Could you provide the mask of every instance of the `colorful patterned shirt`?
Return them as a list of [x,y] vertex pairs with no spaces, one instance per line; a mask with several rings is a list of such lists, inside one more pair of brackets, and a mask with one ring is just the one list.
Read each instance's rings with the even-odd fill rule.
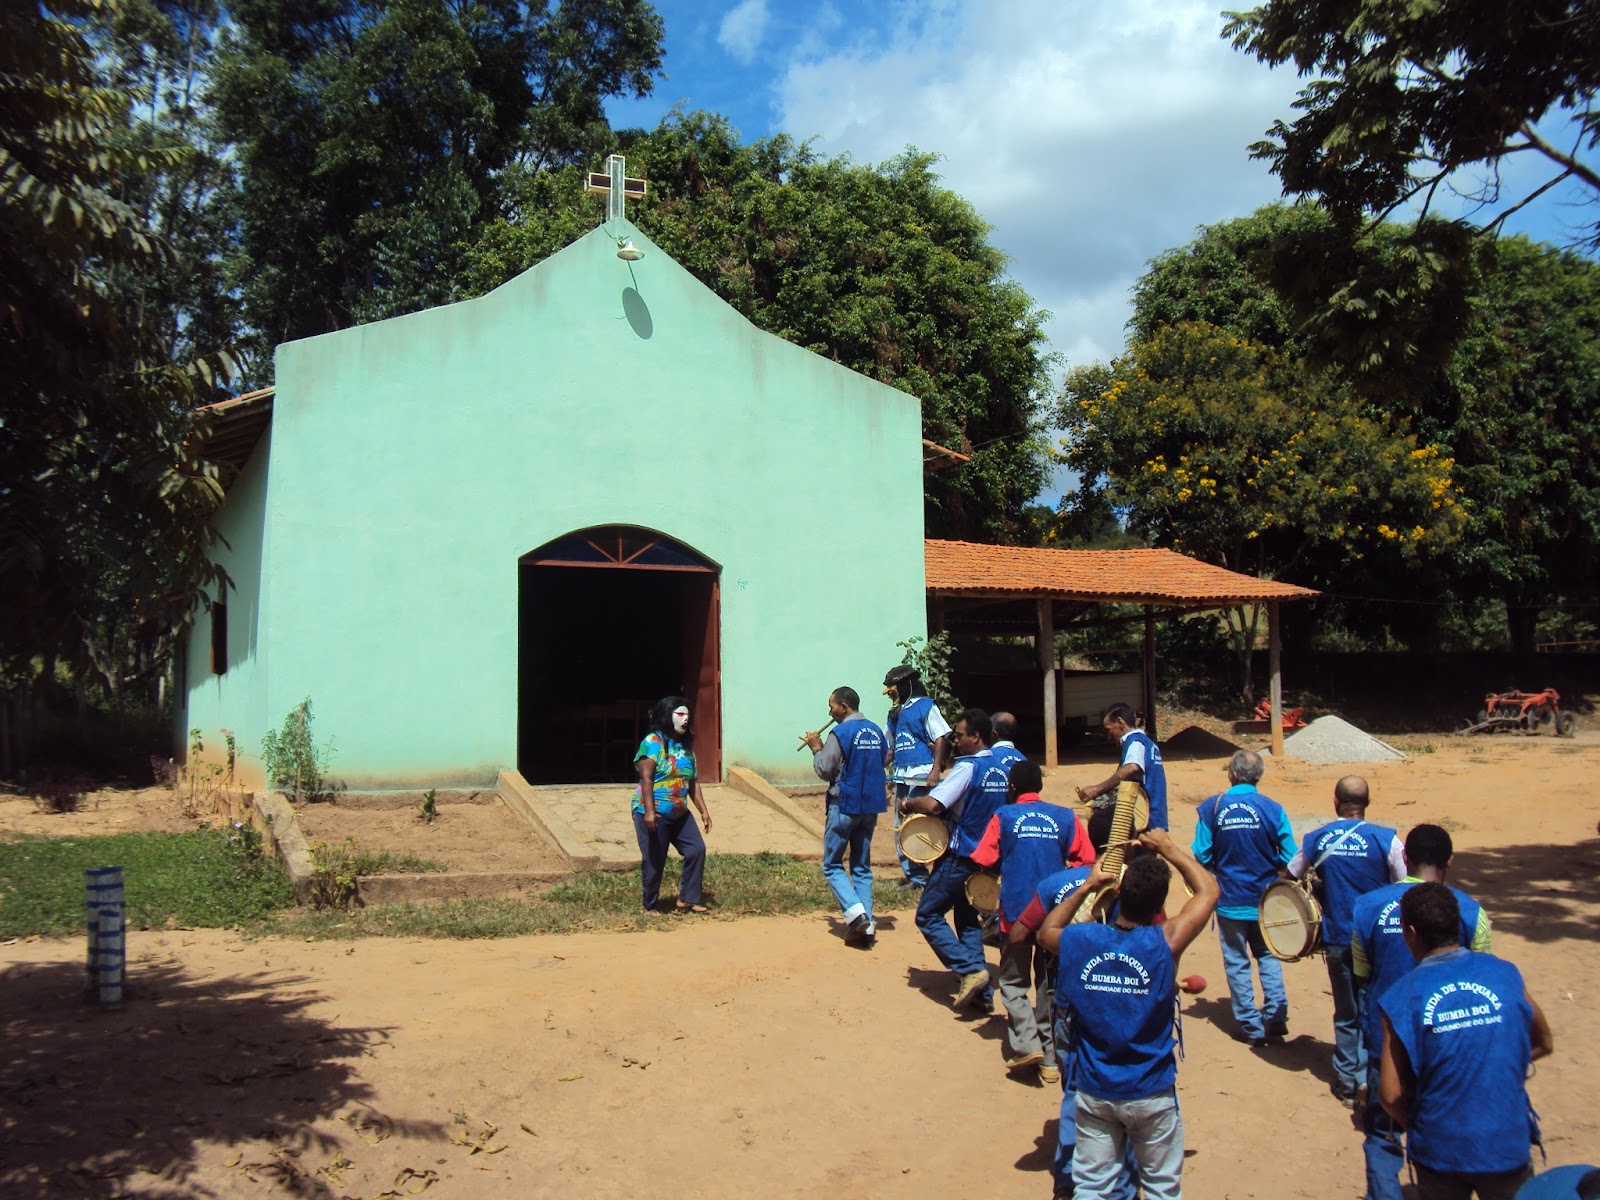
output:
[[[654,800],[657,815],[664,818],[677,817],[685,811],[696,774],[694,753],[676,741],[664,741],[660,734],[652,732],[643,739],[635,756],[635,763],[648,758],[655,764],[654,783]],[[644,808],[637,784],[633,791],[632,812],[644,815]]]

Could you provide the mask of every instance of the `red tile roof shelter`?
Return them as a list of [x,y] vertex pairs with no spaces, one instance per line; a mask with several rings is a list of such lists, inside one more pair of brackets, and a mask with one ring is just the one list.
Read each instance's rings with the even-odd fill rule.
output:
[[1055,632],[1063,627],[1120,623],[1131,618],[1101,619],[1100,606],[1113,603],[1142,606],[1145,625],[1143,687],[1147,732],[1155,735],[1154,623],[1158,612],[1167,615],[1261,603],[1268,607],[1273,753],[1282,754],[1279,604],[1317,596],[1315,590],[1237,573],[1164,549],[1083,551],[999,546],[929,539],[924,546],[930,629],[1004,636],[1033,636],[1040,651],[1040,668],[1043,673],[1046,763],[1053,765],[1057,760]]

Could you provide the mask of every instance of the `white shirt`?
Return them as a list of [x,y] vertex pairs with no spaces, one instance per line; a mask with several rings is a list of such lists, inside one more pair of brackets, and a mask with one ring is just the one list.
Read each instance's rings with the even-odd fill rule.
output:
[[1133,742],[1130,746],[1129,741],[1137,731],[1131,729],[1121,737],[1121,757],[1120,766],[1133,765],[1137,767],[1143,772],[1147,771],[1147,752],[1145,744],[1142,740]]

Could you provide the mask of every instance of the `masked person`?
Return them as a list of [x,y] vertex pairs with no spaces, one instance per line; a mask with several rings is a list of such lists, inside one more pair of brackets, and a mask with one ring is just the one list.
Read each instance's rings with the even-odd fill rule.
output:
[[935,702],[928,696],[917,668],[900,664],[885,674],[883,692],[892,699],[886,726],[893,754],[890,780],[894,788],[896,849],[904,879],[902,886],[923,887],[929,878],[930,866],[913,862],[899,851],[899,828],[903,818],[901,807],[905,800],[926,795],[940,781],[951,729]]
[[671,695],[654,704],[648,718],[649,731],[636,752],[635,765],[639,780],[632,802],[633,820],[641,856],[642,906],[647,911],[658,911],[659,890],[669,847],[676,849],[684,861],[675,911],[705,913],[702,888],[706,846],[689,808],[691,801],[709,833],[713,822],[702,794],[696,771],[690,709],[685,698]]

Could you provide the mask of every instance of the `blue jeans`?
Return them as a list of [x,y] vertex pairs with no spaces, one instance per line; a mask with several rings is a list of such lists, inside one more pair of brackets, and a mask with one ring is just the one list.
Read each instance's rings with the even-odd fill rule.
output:
[[[965,896],[965,881],[980,868],[969,858],[948,852],[934,867],[923,890],[916,912],[915,921],[929,945],[945,967],[963,976],[986,970],[981,920]],[[992,1004],[993,988],[985,985],[980,1004]],[[954,914],[954,933],[945,915]]]
[[[1246,1038],[1253,1041],[1266,1037],[1265,1025],[1287,1021],[1287,996],[1283,981],[1281,963],[1268,952],[1257,921],[1230,918],[1217,914],[1217,919],[1224,969],[1231,995],[1233,1014]],[[1252,956],[1256,962],[1264,1001],[1259,1009],[1255,1002],[1255,989],[1251,971]]]
[[1366,1080],[1368,1051],[1362,1037],[1361,993],[1352,970],[1352,952],[1350,944],[1326,950],[1327,970],[1333,999],[1335,1044],[1333,1063],[1338,1089],[1343,1093],[1351,1093]]
[[[1070,1039],[1071,1035],[1070,1014],[1058,1005],[1052,1013],[1054,1055],[1061,1072],[1063,1093],[1058,1123],[1058,1142],[1052,1167],[1052,1178],[1055,1191],[1059,1194],[1072,1187],[1077,1114],[1076,1093],[1072,1086]],[[1112,1200],[1136,1200],[1139,1174],[1131,1143],[1124,1153],[1124,1171],[1111,1193]],[[1053,961],[1047,971],[1048,988],[1052,998],[1055,984],[1054,956],[1050,956]]]
[[894,798],[894,826],[896,854],[903,873],[906,879],[918,887],[925,886],[932,870],[929,865],[912,862],[899,849],[899,832],[901,824],[904,819],[899,810],[899,802],[905,799],[927,795],[929,791],[928,787],[918,784],[897,783],[893,784]]
[[634,813],[633,818],[641,859],[642,905],[647,911],[656,909],[663,872],[669,847],[675,848],[683,859],[678,900],[685,905],[700,904],[703,897],[702,887],[706,846],[693,816],[686,807],[680,814],[668,819],[658,816],[654,836],[649,833],[642,814]]
[[870,861],[870,847],[878,815],[874,813],[855,815],[842,813],[837,805],[830,805],[827,810],[823,839],[822,873],[838,902],[847,923],[863,913],[871,922],[873,878]]
[[1076,1093],[1076,1143],[1073,1162],[1074,1200],[1119,1200],[1127,1194],[1128,1176],[1123,1163],[1131,1149],[1145,1200],[1181,1200],[1181,1177],[1184,1151],[1182,1123],[1175,1088],[1153,1097],[1137,1100],[1103,1100],[1081,1092]]
[[1366,1079],[1368,1091],[1366,1104],[1362,1114],[1364,1138],[1363,1147],[1367,1184],[1365,1200],[1402,1200],[1401,1172],[1404,1165],[1404,1154],[1401,1131],[1379,1102],[1379,1055],[1371,1055],[1368,1060]]

